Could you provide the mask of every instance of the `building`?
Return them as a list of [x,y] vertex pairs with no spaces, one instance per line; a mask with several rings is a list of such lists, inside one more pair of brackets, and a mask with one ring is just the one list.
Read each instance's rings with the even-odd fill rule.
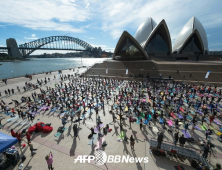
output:
[[121,58],[123,60],[136,60],[141,59],[143,60],[148,59],[148,55],[147,54],[135,38],[130,35],[127,31],[124,31],[119,39],[119,40],[116,46],[113,56]]
[[169,30],[167,25],[164,19],[159,23],[157,24],[152,18],[148,17],[139,27],[136,32],[134,37],[126,31],[124,31],[119,39],[113,54],[113,59],[128,60],[144,60],[149,59],[149,56],[155,57],[156,56],[168,56],[172,54],[184,54],[189,53],[208,54],[208,43],[206,33],[203,26],[200,22],[196,17],[192,17],[185,25],[182,29],[177,38],[173,47],[172,46],[171,38]]
[[180,32],[177,37],[173,47],[173,53],[178,53],[176,54],[183,53],[196,53],[207,54],[209,50],[208,49],[208,42],[206,33],[204,29],[204,28],[200,22],[196,17],[192,17],[185,25]]

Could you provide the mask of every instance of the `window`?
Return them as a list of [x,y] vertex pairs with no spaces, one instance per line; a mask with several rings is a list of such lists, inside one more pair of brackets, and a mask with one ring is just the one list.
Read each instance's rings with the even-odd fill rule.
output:
[[167,38],[166,34],[167,34],[165,29],[162,24],[162,26],[158,28],[158,30],[154,33],[152,37],[145,48],[145,50],[148,54],[163,53],[169,53],[170,51],[170,50],[167,43]]
[[131,38],[127,37],[125,38],[123,39],[125,40],[122,40],[121,44],[118,49],[116,53],[117,56],[121,56],[121,59],[123,60],[127,59],[125,60],[133,60],[144,59],[146,58],[143,53],[139,48],[138,46],[137,48],[137,45]]
[[199,39],[199,38],[196,33],[194,33],[185,44],[181,51],[181,53],[185,52],[185,53],[189,52],[193,52],[200,53],[202,52],[201,47],[201,43]]

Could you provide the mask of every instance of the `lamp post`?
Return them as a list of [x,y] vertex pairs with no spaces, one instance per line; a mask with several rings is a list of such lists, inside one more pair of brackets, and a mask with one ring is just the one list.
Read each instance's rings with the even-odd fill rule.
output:
[[14,78],[14,76],[13,71],[11,71],[11,72]]

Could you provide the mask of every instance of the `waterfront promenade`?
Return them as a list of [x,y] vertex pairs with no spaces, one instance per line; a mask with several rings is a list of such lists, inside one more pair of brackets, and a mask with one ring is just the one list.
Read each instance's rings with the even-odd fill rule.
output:
[[[141,132],[138,123],[133,123],[131,129],[129,129],[129,124],[128,120],[124,121],[124,127],[127,137],[134,136],[135,140],[135,153],[131,152],[129,141],[117,142],[120,130],[117,122],[116,124],[109,125],[113,132],[108,133],[104,138],[108,145],[104,148],[107,155],[127,155],[139,157],[149,157],[149,162],[145,164],[143,163],[109,163],[100,166],[93,163],[74,163],[75,159],[79,155],[92,155],[99,144],[97,140],[94,146],[88,145],[88,140],[87,136],[90,134],[90,130],[86,127],[92,127],[96,125],[96,116],[94,110],[91,119],[87,119],[80,123],[80,127],[79,136],[76,138],[73,137],[72,123],[70,122],[66,124],[67,129],[58,139],[54,135],[60,125],[61,127],[61,119],[58,117],[59,113],[50,113],[50,111],[45,112],[41,112],[35,119],[39,119],[39,121],[46,123],[52,123],[53,130],[50,134],[38,133],[34,134],[31,139],[33,146],[38,149],[36,155],[32,157],[31,156],[28,146],[22,149],[21,148],[22,154],[26,155],[27,158],[24,163],[24,170],[32,169],[33,170],[43,170],[48,168],[45,159],[45,155],[52,151],[54,158],[53,167],[60,170],[64,169],[69,170],[77,169],[79,170],[92,169],[127,170],[143,169],[146,170],[150,169],[169,170],[175,170],[174,166],[182,166],[186,170],[193,170],[188,160],[181,160],[177,158],[174,158],[170,160],[165,157],[160,157],[150,154],[149,144],[150,138],[157,138],[157,131],[148,128],[144,124]],[[40,92],[39,89],[28,91],[23,93],[23,89],[21,89],[21,93],[17,93],[16,86],[23,87],[28,78],[22,78],[9,79],[7,87],[4,83],[0,84],[1,91],[14,88],[16,94],[6,97],[1,97],[6,103],[10,103],[12,99],[20,101],[21,96],[30,96],[35,91]],[[34,75],[33,78],[30,82],[36,84],[36,80],[39,79],[39,80],[50,77],[50,82],[42,86],[42,89],[46,90],[46,86],[50,87],[54,87],[54,84],[61,81],[57,78],[53,80],[54,75],[59,76],[57,71],[49,75],[43,74]],[[221,143],[217,140],[215,134],[212,138],[212,142],[216,145],[215,152],[209,159],[212,165],[222,160],[222,152]],[[12,127],[16,131],[22,131],[22,127],[6,122],[10,117],[1,113],[2,124],[5,124],[1,131],[10,135],[10,130]],[[105,109],[104,112],[100,109],[99,114],[104,125],[109,124],[112,120],[112,116],[109,112],[112,104],[112,101],[105,105]],[[164,141],[173,143],[173,134],[166,131],[164,134]],[[194,139],[205,140],[205,134],[201,131],[195,131]],[[201,150],[200,146],[190,143],[186,143],[186,146]],[[76,73],[77,68],[74,73],[72,70],[63,70],[63,74],[72,74]],[[84,73],[87,68],[80,68],[78,74]],[[154,127],[158,129],[162,129],[161,125],[157,123]],[[8,169],[17,169],[19,166],[13,167],[12,166]],[[14,104],[11,104],[10,107],[14,107]],[[68,80],[64,82],[68,82]]]

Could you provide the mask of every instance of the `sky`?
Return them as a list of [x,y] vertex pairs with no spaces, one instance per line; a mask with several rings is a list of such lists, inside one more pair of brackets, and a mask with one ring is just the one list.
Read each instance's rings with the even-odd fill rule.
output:
[[[180,31],[189,19],[193,16],[197,17],[205,29],[207,35],[209,50],[212,51],[217,51],[222,50],[222,0],[186,0],[182,1],[178,0],[98,0],[11,0],[3,1],[0,1],[0,46],[6,46],[6,39],[11,38],[15,38],[18,45],[41,38],[52,36],[61,36],[65,35],[74,37],[85,41],[95,47],[99,46],[106,51],[114,51],[114,50],[119,38],[124,30],[128,31],[133,37],[135,34],[137,29],[141,23],[149,17],[153,18],[158,24],[163,18],[166,21],[171,37],[173,44]],[[37,51],[33,54],[42,54],[44,51]],[[47,53],[51,53],[54,51],[46,51]]]

